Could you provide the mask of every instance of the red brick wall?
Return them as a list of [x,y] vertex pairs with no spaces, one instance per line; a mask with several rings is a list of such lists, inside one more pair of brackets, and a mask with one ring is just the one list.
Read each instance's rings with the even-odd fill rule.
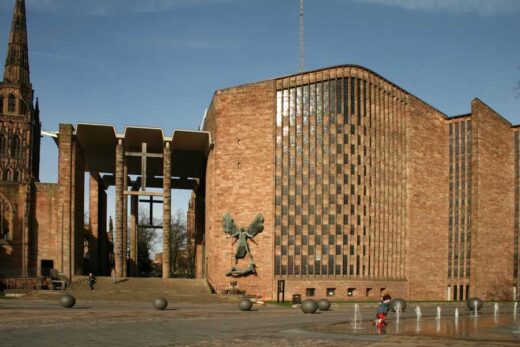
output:
[[445,300],[447,289],[448,229],[448,193],[449,189],[448,174],[448,128],[445,119],[439,112],[419,101],[412,99],[407,121],[408,129],[408,155],[409,159],[407,170],[407,246],[406,271],[409,287],[407,299]]
[[495,112],[476,98],[472,103],[472,120],[474,125],[473,152],[473,180],[474,184],[473,197],[472,259],[471,278],[471,295],[487,299],[494,299],[493,295],[504,288],[512,294],[513,268],[514,192],[514,133],[511,129],[511,125]]
[[[214,143],[208,162],[206,197],[206,256],[208,260],[208,279],[217,288],[227,286],[232,279],[224,275],[235,265],[234,256],[236,247],[223,231],[222,222],[225,213],[229,212],[239,227],[247,227],[258,213],[263,213],[265,220],[265,230],[255,237],[255,243],[250,242],[251,251],[257,267],[257,274],[237,279],[239,286],[253,293],[257,289],[270,295],[273,275],[274,178],[273,169],[274,142],[273,138],[274,106],[274,84],[269,81],[220,91],[215,94],[212,106],[207,116],[206,130],[211,131]],[[250,259],[243,259],[236,265],[240,268],[247,267]]]
[[[234,264],[235,248],[223,232],[222,218],[228,211],[239,226],[247,226],[258,211],[265,215],[265,229],[251,246],[259,274],[237,279],[240,288],[272,298],[276,296],[276,278],[273,274],[274,194],[274,141],[275,85],[278,80],[260,82],[219,91],[215,94],[205,122],[205,129],[210,131],[215,142],[209,157],[206,176],[205,253],[197,262],[197,267],[206,266],[203,260],[207,260],[208,280],[218,289],[227,287],[231,279],[224,275]],[[365,297],[367,287],[377,291],[384,287],[394,296],[402,296],[410,300],[447,300],[448,278],[449,194],[449,119],[439,111],[367,71],[356,71],[356,75],[396,92],[407,100],[407,104],[398,109],[397,117],[405,116],[405,131],[380,131],[375,135],[392,138],[406,136],[406,150],[390,157],[399,164],[389,171],[396,175],[405,170],[405,177],[397,175],[406,185],[405,197],[400,195],[395,203],[398,210],[403,210],[405,225],[398,225],[393,237],[397,237],[397,243],[386,250],[381,259],[389,264],[398,277],[393,278],[383,271],[377,272],[371,281],[361,278],[334,281],[330,279],[302,280],[286,278],[286,296],[296,293],[304,294],[306,288],[314,288],[323,296],[327,288],[336,288],[343,294],[356,282]],[[477,99],[472,105],[473,142],[473,184],[471,276],[470,294],[489,298],[497,285],[512,288],[514,195],[514,166],[513,133],[510,124]],[[368,106],[376,112],[387,112],[385,104],[374,103]],[[389,210],[371,211],[375,218],[387,218]],[[395,252],[404,238],[405,260]],[[239,262],[238,267],[247,267],[246,260]],[[402,126],[402,121],[398,118],[397,125]],[[384,197],[386,193],[374,192]],[[392,184],[387,187],[392,192]],[[452,279],[453,284],[460,284]]]
[[[292,300],[292,294],[300,294],[303,300],[307,298],[306,291],[307,288],[315,288],[315,294],[313,298],[317,300],[322,298],[326,298],[330,300],[349,301],[376,301],[380,299],[381,294],[388,293],[394,298],[407,298],[407,285],[406,281],[352,280],[348,281],[344,280],[285,280],[285,301]],[[327,297],[327,289],[335,287],[334,296]],[[348,297],[347,293],[349,288],[354,288],[353,295]],[[276,300],[276,291],[274,298]]]
[[36,237],[37,248],[38,250],[37,257],[38,275],[41,270],[41,260],[53,260],[56,269],[60,258],[60,254],[61,249],[58,225],[58,212],[60,208],[59,203],[59,186],[55,184],[36,183],[35,198],[37,208],[35,210],[35,222],[34,226]]

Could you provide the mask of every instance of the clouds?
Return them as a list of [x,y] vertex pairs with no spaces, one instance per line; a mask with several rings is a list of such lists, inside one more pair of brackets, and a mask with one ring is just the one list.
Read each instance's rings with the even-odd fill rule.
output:
[[[215,6],[229,4],[246,4],[255,0],[80,0],[26,0],[28,9],[46,12],[71,15],[108,16],[123,14],[153,13],[173,10],[182,7]],[[435,12],[441,12],[451,14],[474,14],[485,16],[505,15],[516,12],[520,12],[520,0],[350,0],[356,3],[396,7],[412,11]],[[0,0],[0,8],[5,9],[12,9],[15,0]],[[322,0],[319,2],[326,4],[328,0]]]
[[[90,0],[86,1],[56,0],[26,0],[28,9],[47,12],[78,15],[103,16],[111,16],[121,14],[144,13],[152,13],[172,10],[179,7],[210,5],[216,5],[230,3],[237,3],[245,0]],[[12,1],[8,0],[2,0],[3,7],[12,6]]]
[[355,0],[355,2],[376,5],[381,5],[401,8],[412,11],[437,12],[443,12],[451,14],[477,14],[483,16],[489,16],[509,14],[515,12],[520,12],[520,1],[516,0]]

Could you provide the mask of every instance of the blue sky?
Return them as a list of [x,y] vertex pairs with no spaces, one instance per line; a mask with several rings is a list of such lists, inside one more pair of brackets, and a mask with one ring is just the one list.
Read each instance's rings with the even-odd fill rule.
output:
[[[126,125],[159,126],[169,133],[175,128],[196,129],[215,90],[298,72],[298,0],[27,0],[31,79],[40,103],[43,130],[57,130],[59,123],[93,122],[114,124],[120,132]],[[471,100],[477,96],[514,124],[520,123],[520,99],[515,97],[515,86],[520,78],[520,0],[305,0],[305,71],[340,64],[359,64],[371,69],[449,115],[469,113]],[[42,150],[41,180],[45,182],[56,182],[57,154],[53,142],[45,138]],[[0,58],[5,59],[14,0],[0,0]],[[185,208],[189,192],[177,192],[174,208]]]

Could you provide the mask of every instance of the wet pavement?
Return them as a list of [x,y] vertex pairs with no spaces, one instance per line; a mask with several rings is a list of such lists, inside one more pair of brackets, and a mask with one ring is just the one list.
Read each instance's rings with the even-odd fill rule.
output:
[[423,318],[418,323],[412,310],[403,313],[397,325],[394,313],[390,315],[389,324],[384,331],[379,331],[368,322],[374,314],[375,305],[363,305],[361,309],[361,329],[352,329],[353,305],[333,305],[333,310],[314,314],[303,314],[299,309],[275,305],[257,306],[250,312],[239,311],[236,302],[195,304],[191,303],[171,303],[165,311],[153,310],[151,303],[79,301],[73,309],[62,309],[56,300],[0,300],[0,346],[92,346],[96,345],[111,346],[272,346],[422,346],[519,346],[520,327],[506,306],[496,318],[487,311],[477,318],[470,317],[471,312],[462,311],[456,326],[453,317],[453,306],[444,309],[445,316],[439,321],[435,320],[435,306],[423,308]]
[[307,329],[311,331],[323,333],[341,334],[358,336],[367,335],[383,335],[436,338],[447,338],[455,340],[459,340],[500,343],[513,343],[520,346],[520,318],[509,315],[501,315],[495,316],[491,314],[485,314],[478,317],[474,317],[470,315],[465,315],[456,319],[452,316],[439,319],[432,317],[423,318],[419,320],[412,318],[403,319],[398,323],[394,320],[390,320],[389,325],[381,329],[376,328],[367,321],[359,323],[355,326],[351,322],[314,326]]

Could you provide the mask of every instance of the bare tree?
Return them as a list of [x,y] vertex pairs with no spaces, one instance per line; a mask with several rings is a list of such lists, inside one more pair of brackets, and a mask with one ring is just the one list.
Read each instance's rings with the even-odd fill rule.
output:
[[170,261],[173,275],[177,277],[190,277],[189,264],[188,243],[186,221],[185,213],[178,209],[172,217],[170,242],[171,252],[171,257]]
[[113,242],[114,230],[114,228],[112,216],[109,216],[109,224],[108,229],[109,239],[112,243]]
[[[150,274],[153,268],[152,265],[151,252],[153,248],[157,241],[157,229],[139,226],[137,232],[137,253],[138,261],[137,259],[138,271],[139,274]],[[147,220],[147,217],[145,211],[140,209],[139,212],[139,220],[142,221]],[[156,225],[160,222],[158,220],[154,220],[154,225]]]

